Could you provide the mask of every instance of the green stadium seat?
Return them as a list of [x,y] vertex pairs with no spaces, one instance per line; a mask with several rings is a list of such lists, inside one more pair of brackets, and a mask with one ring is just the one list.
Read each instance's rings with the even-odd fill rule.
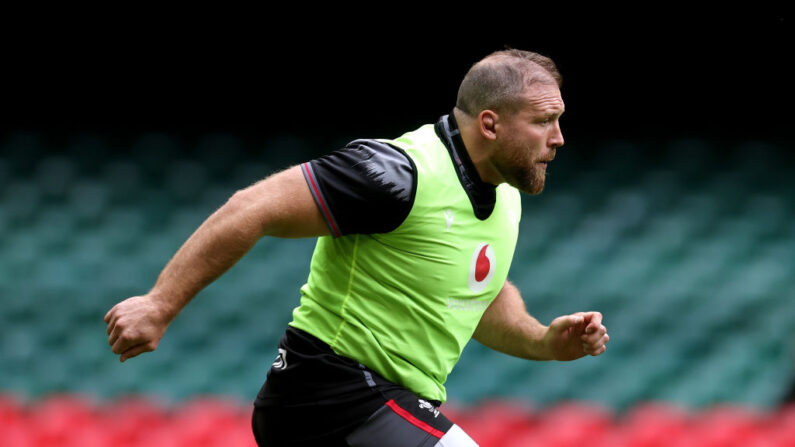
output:
[[207,135],[200,138],[197,142],[193,152],[196,154],[195,162],[206,168],[209,175],[209,180],[215,182],[224,182],[229,181],[229,175],[236,167],[237,161],[243,159],[245,150],[243,143],[240,139],[232,135],[216,133]]
[[264,141],[256,143],[257,149],[253,152],[261,159],[266,160],[278,170],[307,161],[318,156],[318,154],[325,154],[343,147],[339,144],[314,144],[308,139],[297,136],[282,135],[270,138]]
[[105,244],[105,252],[111,255],[129,256],[129,254],[135,252],[140,243],[147,231],[148,217],[139,210],[132,206],[115,206],[106,211],[99,226],[91,231],[101,236]]
[[[792,157],[784,148],[753,142],[719,149],[733,155],[717,157],[716,142],[695,139],[663,143],[616,141],[599,144],[592,155],[561,152],[546,192],[538,196],[524,196],[521,235],[509,277],[521,288],[529,310],[544,324],[566,311],[602,310],[612,338],[606,355],[571,363],[530,363],[496,353],[471,342],[449,380],[450,397],[462,402],[477,402],[490,396],[516,397],[542,406],[579,398],[624,410],[649,399],[697,407],[726,401],[767,407],[776,402],[795,368],[792,353],[795,277],[790,273],[795,243],[793,183],[784,167]],[[141,135],[130,147],[108,154],[110,143],[100,135],[69,136],[65,148],[53,148],[41,135],[20,133],[0,141],[0,391],[12,389],[30,397],[70,389],[104,397],[139,392],[179,401],[197,393],[226,392],[250,401],[262,383],[283,330],[300,299],[299,288],[306,281],[314,240],[262,240],[224,276],[201,293],[171,326],[157,351],[121,365],[107,344],[102,317],[118,300],[148,291],[164,265],[198,225],[237,191],[277,170],[312,157],[310,142],[295,137],[258,142],[221,134],[199,137],[190,148],[184,139],[161,134]],[[751,150],[759,156],[745,165],[737,162]]]
[[2,157],[0,153],[0,190],[5,190],[6,186],[10,183],[12,179],[11,168],[8,161]]
[[42,134],[34,132],[22,132],[20,131],[7,136],[0,144],[0,157],[7,159],[13,168],[13,175],[19,178],[27,177],[32,175],[38,163],[50,149],[45,142]]
[[109,203],[111,192],[105,184],[95,180],[81,179],[74,182],[68,193],[66,201],[67,205],[73,214],[78,218],[80,225],[85,226],[92,226],[98,224],[109,207]]
[[77,169],[73,161],[63,156],[50,156],[41,160],[36,167],[35,180],[46,200],[63,201],[65,196],[77,174]]
[[137,140],[132,143],[131,148],[132,158],[141,169],[146,181],[151,182],[160,183],[166,177],[171,161],[180,157],[186,150],[182,140],[175,136],[164,133],[149,133],[140,136]]
[[234,191],[245,188],[287,167],[288,166],[273,162],[269,163],[256,161],[249,163],[239,164],[230,172],[225,180],[224,184],[228,185]]
[[667,143],[660,165],[672,170],[676,172],[679,177],[689,185],[692,185],[694,181],[698,181],[703,178],[703,173],[710,169],[714,169],[715,161],[714,152],[715,148],[708,142],[702,139],[681,139]]
[[120,149],[113,145],[102,135],[98,134],[85,133],[70,137],[65,146],[64,151],[67,157],[72,160],[78,160],[77,168],[79,177],[84,178],[96,179],[102,174],[106,161],[110,158],[115,158],[114,151]]
[[101,183],[107,187],[110,194],[109,200],[111,204],[128,204],[134,202],[140,206],[140,194],[145,182],[144,175],[141,168],[138,163],[130,160],[117,160],[110,161],[104,166]]
[[207,185],[205,189],[198,192],[200,195],[195,205],[198,209],[203,211],[203,214],[207,217],[225,204],[230,197],[238,190],[249,185],[243,183],[237,184],[230,181],[225,183],[215,182]]
[[28,180],[15,180],[9,184],[3,193],[2,202],[1,206],[5,211],[8,219],[13,222],[19,224],[27,224],[33,220],[36,214],[40,209],[42,197],[42,193],[37,184]]
[[164,187],[168,189],[168,193],[177,203],[184,204],[190,204],[195,203],[200,199],[202,191],[207,187],[208,181],[208,175],[207,168],[202,164],[194,160],[188,160],[182,159],[171,162],[163,179],[165,183]]

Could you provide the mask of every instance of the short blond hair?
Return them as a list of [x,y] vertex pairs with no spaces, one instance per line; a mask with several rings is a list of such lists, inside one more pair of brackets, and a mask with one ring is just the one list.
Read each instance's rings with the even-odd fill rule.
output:
[[524,90],[535,82],[556,83],[559,88],[562,84],[562,78],[555,64],[550,58],[533,52],[515,49],[507,49],[500,51],[493,52],[472,66],[463,79],[458,91],[456,107],[468,115],[475,116],[483,110],[501,110],[514,111],[518,109]]

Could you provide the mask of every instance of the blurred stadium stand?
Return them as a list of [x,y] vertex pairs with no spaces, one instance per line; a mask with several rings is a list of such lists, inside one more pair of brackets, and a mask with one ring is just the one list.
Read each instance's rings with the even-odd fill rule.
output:
[[[473,341],[447,382],[452,411],[487,445],[566,445],[579,435],[575,429],[540,434],[546,420],[588,421],[588,433],[602,433],[605,440],[645,439],[658,431],[716,436],[709,428],[719,418],[740,418],[734,427],[752,434],[764,430],[780,430],[780,439],[795,440],[793,411],[761,417],[738,412],[772,411],[787,392],[794,370],[795,312],[795,180],[790,173],[794,157],[790,147],[755,141],[736,142],[690,139],[665,142],[613,141],[588,148],[585,141],[570,141],[551,166],[546,191],[538,197],[524,197],[521,235],[510,277],[521,288],[529,310],[545,324],[558,315],[579,310],[602,310],[612,339],[605,355],[569,363],[530,363],[495,353]],[[101,445],[107,440],[99,428],[107,422],[91,402],[64,422],[46,416],[63,400],[81,409],[77,396],[119,402],[115,411],[128,411],[157,428],[172,404],[197,417],[222,418],[238,436],[248,415],[217,405],[210,416],[196,396],[214,395],[249,404],[261,385],[307,274],[314,240],[262,240],[247,257],[198,296],[172,324],[157,351],[121,365],[107,344],[103,314],[120,299],[148,291],[164,264],[191,232],[233,192],[279,169],[313,156],[318,149],[297,137],[255,141],[218,134],[191,139],[147,133],[121,142],[99,135],[77,135],[55,141],[37,133],[11,133],[0,141],[0,416],[7,427],[21,427],[38,414],[57,437],[59,423],[86,426],[84,440],[69,445]],[[510,442],[482,427],[496,398],[528,405],[515,427],[529,438],[515,435]],[[22,428],[2,430],[0,445],[22,445]],[[116,436],[132,437],[113,445],[144,445],[121,421]],[[124,399],[144,395],[164,404],[144,403]],[[164,439],[198,435],[153,431]],[[459,408],[481,404],[476,417]],[[496,404],[494,413],[508,411]]]

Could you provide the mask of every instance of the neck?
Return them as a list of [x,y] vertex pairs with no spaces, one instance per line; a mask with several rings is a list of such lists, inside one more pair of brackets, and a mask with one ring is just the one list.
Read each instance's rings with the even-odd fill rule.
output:
[[478,119],[470,116],[456,107],[453,112],[460,131],[465,148],[482,181],[490,184],[497,185],[505,181],[495,168],[491,160],[492,148],[488,141],[483,138],[480,132]]

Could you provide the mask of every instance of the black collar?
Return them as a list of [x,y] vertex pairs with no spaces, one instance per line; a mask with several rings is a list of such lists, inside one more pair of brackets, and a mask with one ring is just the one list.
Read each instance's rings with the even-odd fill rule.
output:
[[435,131],[448,150],[460,181],[472,203],[475,216],[481,220],[487,219],[492,213],[496,199],[496,186],[482,181],[471,159],[465,146],[459,129],[453,113],[440,117],[435,126]]

